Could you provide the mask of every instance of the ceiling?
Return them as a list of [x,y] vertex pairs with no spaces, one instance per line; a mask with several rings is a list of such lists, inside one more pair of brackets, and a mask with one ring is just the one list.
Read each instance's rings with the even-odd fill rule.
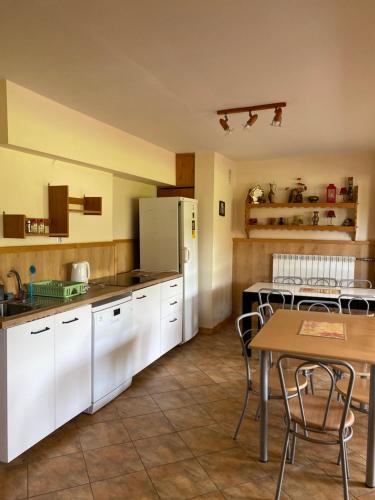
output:
[[[253,159],[302,154],[374,149],[375,125],[375,29],[375,1],[369,0],[145,0],[0,0],[0,76],[121,129],[175,152],[216,151],[234,159]],[[252,105],[285,100],[287,104],[282,128],[270,127],[272,111],[260,112],[258,122],[248,131],[243,131],[241,125],[247,118],[247,114],[230,117],[235,133],[224,136],[215,113],[220,108]]]

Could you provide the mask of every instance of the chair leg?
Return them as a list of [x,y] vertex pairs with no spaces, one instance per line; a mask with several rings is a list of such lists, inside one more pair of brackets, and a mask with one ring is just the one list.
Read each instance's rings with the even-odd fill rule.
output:
[[[293,434],[291,448],[290,464],[294,464],[295,460],[296,443],[296,439],[297,439],[295,434]],[[297,432],[298,427],[296,422],[294,425],[294,430],[293,428],[294,433]]]
[[316,394],[314,392],[314,377],[313,372],[310,372],[309,374],[311,390],[312,395]]
[[282,484],[284,475],[286,459],[288,450],[290,433],[290,426],[288,425],[286,430],[284,444],[283,453],[281,462],[279,475],[277,487],[275,498],[275,500],[279,500],[280,499],[281,491]]
[[340,452],[341,460],[342,476],[343,484],[344,496],[344,500],[349,500],[348,479],[347,465],[345,453],[345,446],[343,441],[341,438],[340,445]]
[[237,439],[237,436],[241,425],[245,416],[246,411],[248,403],[249,393],[249,387],[247,384],[244,400],[242,412],[233,437],[234,440]]
[[348,481],[350,478],[350,473],[348,457],[347,448],[347,443],[344,443],[344,450],[346,465],[347,475]]

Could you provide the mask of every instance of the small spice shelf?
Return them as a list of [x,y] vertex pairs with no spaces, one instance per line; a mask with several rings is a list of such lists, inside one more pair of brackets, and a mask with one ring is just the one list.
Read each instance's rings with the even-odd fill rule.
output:
[[[340,202],[334,203],[320,202],[310,203],[312,202],[292,203],[250,203],[247,198],[245,209],[245,231],[248,238],[250,230],[276,230],[319,231],[333,231],[347,233],[351,235],[353,240],[355,240],[357,227],[356,227],[358,203],[354,202]],[[301,208],[314,210],[319,209],[347,209],[352,210],[351,218],[355,221],[353,226],[334,225],[313,225],[299,224],[301,225],[287,224],[282,225],[276,224],[249,224],[249,220],[251,217],[251,211],[258,209],[290,209]]]
[[26,223],[28,219],[34,220],[43,221],[43,226],[44,224],[48,225],[50,219],[29,217],[24,214],[9,214],[3,213],[3,238],[24,238],[30,236],[37,236],[41,237],[45,236],[49,236],[49,232],[28,232],[26,229]]

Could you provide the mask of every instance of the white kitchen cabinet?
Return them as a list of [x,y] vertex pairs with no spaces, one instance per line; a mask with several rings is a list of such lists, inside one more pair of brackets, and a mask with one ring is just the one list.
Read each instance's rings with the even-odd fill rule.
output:
[[160,352],[162,356],[164,354],[182,342],[182,323],[183,305],[182,284],[183,286],[182,278],[178,278],[173,280],[168,281],[161,284],[161,319]]
[[160,332],[161,304],[160,285],[158,284],[144,288],[133,293],[133,314],[135,338],[133,351],[134,359],[134,375],[160,357]]
[[55,429],[55,398],[54,375],[54,318],[51,316],[13,327],[1,331],[1,387],[0,392],[1,400],[0,431],[1,435],[0,460],[9,462],[49,434]]
[[56,417],[56,429],[86,409],[91,405],[91,305],[81,307],[55,315],[55,342],[54,346],[55,360]]

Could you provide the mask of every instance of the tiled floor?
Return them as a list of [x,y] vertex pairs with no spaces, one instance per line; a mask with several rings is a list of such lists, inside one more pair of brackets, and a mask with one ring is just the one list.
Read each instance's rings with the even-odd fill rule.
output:
[[[258,460],[258,423],[253,420],[257,400],[252,397],[249,413],[243,425],[238,442],[231,438],[241,410],[244,375],[243,359],[240,354],[238,342],[231,323],[214,335],[197,337],[186,345],[178,347],[136,377],[131,388],[103,409],[92,416],[82,414],[10,464],[0,464],[0,500],[21,499],[35,497],[46,500],[111,500],[184,499],[191,498],[212,500],[259,499],[273,498],[280,459],[283,429],[281,403],[276,401],[270,402],[270,462],[262,465]],[[340,467],[336,466],[337,450],[305,443],[298,443],[295,466],[287,465],[283,499],[342,499]],[[375,498],[375,492],[364,487],[366,447],[366,415],[356,413],[354,437],[349,446],[351,475],[350,488],[352,498]]]

